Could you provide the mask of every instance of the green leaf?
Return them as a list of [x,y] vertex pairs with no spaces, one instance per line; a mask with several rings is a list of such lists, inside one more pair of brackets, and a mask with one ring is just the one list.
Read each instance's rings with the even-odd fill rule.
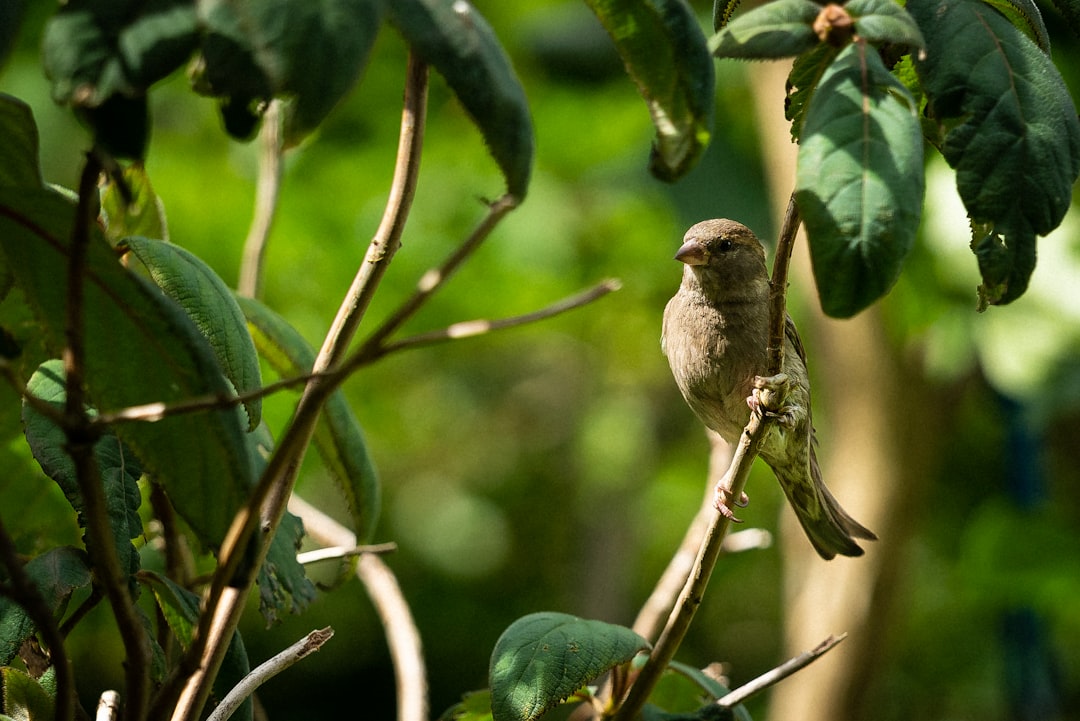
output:
[[480,691],[465,693],[461,701],[448,709],[440,716],[438,721],[492,721],[491,700],[491,692],[485,689]]
[[39,682],[25,672],[13,667],[0,668],[0,698],[2,698],[4,714],[18,721],[54,721],[54,697],[45,690]]
[[741,15],[733,20],[709,41],[709,48],[716,57],[751,59],[772,59],[800,55],[820,43],[812,25],[823,7],[810,0],[773,0]]
[[1033,266],[1033,236],[1047,234],[1061,222],[1071,202],[1072,187],[1080,171],[1080,125],[1073,102],[1056,68],[1044,52],[993,8],[978,0],[912,0],[907,7],[926,36],[927,54],[915,63],[928,99],[929,113],[941,126],[944,139],[940,150],[948,163],[956,169],[958,190],[973,223],[988,225],[1015,258],[1006,289],[999,288],[1003,277],[983,278],[996,303],[1006,303],[1020,296],[1028,283],[1024,272]]
[[[94,456],[104,490],[110,525],[121,569],[132,575],[140,569],[140,557],[130,540],[143,535],[143,527],[138,511],[142,499],[136,482],[142,474],[141,465],[130,449],[126,449],[115,435],[107,433],[94,444]],[[67,440],[64,432],[51,420],[24,402],[22,418],[27,442],[44,473],[56,482],[77,513],[80,527],[85,528],[84,501],[78,482],[74,464],[66,448]],[[51,359],[38,368],[27,384],[28,392],[51,406],[59,413],[64,411],[66,395],[63,362]]]
[[[337,391],[327,400],[315,431],[314,441],[323,461],[345,498],[359,543],[371,542],[380,512],[380,483],[360,426],[343,393]],[[248,321],[251,334],[260,353],[281,377],[294,377],[310,372],[315,360],[315,352],[292,326],[261,302],[248,298],[236,298]]]
[[130,202],[125,201],[115,182],[109,182],[101,192],[102,215],[106,229],[106,236],[114,245],[124,238],[138,236],[168,241],[168,233],[164,207],[160,199],[154,191],[144,166],[135,162],[123,170],[123,179],[131,195]]
[[[201,600],[199,596],[180,586],[168,578],[152,572],[142,571],[138,580],[150,589],[172,633],[185,650],[190,646],[198,620]],[[240,633],[236,630],[231,639],[213,688],[216,695],[222,699],[250,670],[250,663]],[[249,697],[231,717],[248,721],[253,718],[253,706]]]
[[918,26],[906,10],[893,0],[851,0],[844,5],[845,10],[854,18],[855,31],[860,38],[874,45],[890,44],[903,49],[915,49],[924,47],[924,40]]
[[983,233],[973,228],[972,249],[976,257],[982,281],[977,289],[978,297],[977,310],[983,311],[990,305],[1005,304],[1018,297],[1026,290],[1030,276],[1036,266],[1036,238],[1034,234],[1022,235],[1014,234],[1008,243],[996,232]]
[[510,194],[522,200],[527,193],[534,156],[534,132],[525,93],[508,57],[487,21],[468,3],[455,0],[395,0],[389,4],[390,18],[414,51],[441,74],[480,130],[491,153],[503,173]]
[[1051,52],[1049,35],[1040,11],[1033,0],[982,0],[999,11],[1016,27],[1027,35],[1049,57]]
[[317,127],[357,80],[365,66],[379,28],[383,10],[381,0],[253,0],[239,1],[214,0],[198,4],[206,36],[197,85],[201,91],[224,99],[224,113],[235,113],[236,126],[230,121],[226,127],[237,137],[246,138],[254,128],[260,113],[257,106],[275,96],[290,98],[285,119],[285,145],[295,144]]
[[646,102],[656,131],[650,162],[650,170],[654,176],[672,183],[692,169],[708,144],[713,127],[715,72],[707,45],[694,13],[684,0],[586,0],[612,38],[627,70]]
[[714,0],[713,11],[713,28],[714,32],[718,32],[727,25],[739,4],[739,0]]
[[0,92],[0,137],[4,137],[4,142],[0,144],[0,186],[18,186],[38,188],[44,185],[39,163],[39,141],[37,128],[30,107],[15,97]]
[[[219,364],[238,393],[257,391],[261,386],[261,376],[256,349],[247,328],[244,316],[231,291],[221,278],[203,261],[186,249],[171,243],[136,236],[127,238],[124,244],[147,268],[154,282],[185,311],[213,350]],[[253,398],[242,403],[247,413],[249,431],[258,426],[261,418],[261,398]]]
[[492,714],[495,721],[532,721],[570,696],[591,680],[617,665],[627,662],[639,652],[650,647],[646,641],[628,628],[598,621],[586,620],[565,614],[548,612],[527,615],[514,622],[497,641],[491,659],[489,678],[492,696]]
[[814,273],[823,310],[833,317],[850,317],[883,295],[895,281],[918,230],[924,187],[922,136],[912,97],[885,68],[876,50],[864,43],[853,43],[843,50],[822,77],[805,118],[799,151],[795,196],[807,230]]
[[[80,549],[64,546],[52,549],[30,560],[24,567],[25,573],[34,582],[51,612],[56,616],[61,615],[74,591],[90,586],[92,578],[86,554]],[[21,644],[35,632],[34,625],[25,611],[6,596],[0,596],[0,666],[8,664],[16,655]]]
[[[89,402],[103,412],[150,403],[172,403],[197,397],[231,395],[231,390],[210,347],[183,310],[150,283],[123,268],[95,225],[91,224],[83,304],[86,384]],[[171,416],[154,423],[134,422],[117,424],[114,431],[138,455],[146,472],[165,487],[173,504],[204,544],[218,545],[253,482],[244,441],[242,411],[234,407]],[[0,188],[0,249],[38,322],[46,346],[58,357],[64,346],[67,298],[66,278],[74,211],[70,202],[49,190],[29,191]]]

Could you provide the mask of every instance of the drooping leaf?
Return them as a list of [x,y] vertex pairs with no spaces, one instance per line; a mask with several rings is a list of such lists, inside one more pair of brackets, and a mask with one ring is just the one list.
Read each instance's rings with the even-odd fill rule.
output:
[[489,678],[492,697],[492,714],[495,721],[532,721],[563,701],[597,676],[630,659],[650,646],[646,641],[628,628],[593,620],[586,620],[565,614],[548,612],[531,614],[520,618],[508,627],[496,643],[490,663]]
[[843,50],[822,77],[806,114],[799,151],[795,196],[807,230],[814,273],[823,310],[834,317],[850,317],[884,294],[893,284],[914,241],[919,222],[924,186],[923,143],[913,101],[903,86],[886,70],[876,50],[863,43],[853,43]]
[[[320,456],[345,498],[359,543],[367,543],[372,539],[380,511],[380,483],[359,424],[342,392],[337,391],[327,400],[315,431],[314,441]],[[260,353],[282,377],[294,377],[310,372],[315,360],[315,353],[299,333],[281,317],[259,301],[248,298],[237,298],[248,321],[250,330]]]
[[671,182],[685,175],[697,162],[709,141],[713,126],[715,73],[706,42],[693,11],[684,0],[586,0],[612,38],[627,70],[646,102],[656,130],[649,170],[659,179]]
[[[245,318],[228,286],[206,263],[183,247],[166,242],[136,236],[125,239],[124,244],[146,267],[155,283],[185,311],[210,345],[225,375],[239,393],[255,391],[261,387],[261,376],[256,349],[246,326]],[[244,401],[249,431],[258,426],[261,418],[261,398]]]
[[491,153],[505,177],[509,193],[522,200],[527,193],[534,157],[534,132],[525,93],[508,57],[487,21],[465,0],[393,0],[388,7],[390,18],[415,52],[442,75],[466,111],[478,126]]
[[[89,402],[102,412],[151,403],[169,403],[198,397],[231,395],[231,390],[208,344],[182,309],[149,282],[124,269],[96,227],[92,224],[87,254],[83,305],[86,384]],[[137,453],[145,471],[165,487],[174,505],[203,542],[212,546],[219,543],[253,482],[244,441],[242,411],[233,407],[175,415],[153,423],[135,422],[117,424],[114,432]],[[70,202],[49,190],[29,191],[0,188],[0,249],[37,320],[47,347],[58,357],[63,349],[67,306],[67,270],[74,209]]]
[[[156,573],[144,571],[139,574],[139,581],[150,589],[163,616],[173,634],[184,650],[190,646],[198,620],[200,609],[200,597],[165,577]],[[250,672],[250,663],[240,633],[236,630],[231,639],[213,688],[220,699]],[[253,706],[249,697],[230,718],[234,718],[249,721],[253,718]]]
[[923,31],[927,44],[926,58],[916,59],[916,68],[927,96],[929,114],[942,126],[942,155],[957,172],[957,188],[973,223],[990,225],[994,239],[983,246],[979,266],[999,268],[1006,258],[1013,258],[1010,271],[983,278],[988,302],[1007,303],[1023,294],[1033,264],[1035,235],[1046,235],[1060,223],[1071,202],[1072,187],[1080,171],[1080,122],[1070,96],[1054,64],[1032,41],[992,7],[978,0],[912,0],[907,7]]
[[977,310],[984,311],[988,306],[1006,303],[1019,296],[1025,291],[1036,264],[1036,238],[1033,234],[1023,235],[1015,233],[1007,243],[997,232],[974,228],[972,246],[983,282],[977,287],[978,299]]
[[[106,432],[94,445],[94,457],[104,491],[107,511],[121,570],[132,576],[139,569],[140,559],[130,540],[142,536],[143,528],[138,512],[141,500],[137,482],[142,473],[141,465],[130,449],[126,449],[115,435]],[[67,439],[64,433],[54,422],[24,402],[22,417],[25,435],[32,453],[46,475],[57,483],[78,515],[80,526],[85,528],[85,502],[79,486],[74,463],[66,449]],[[60,360],[49,360],[37,370],[27,384],[28,392],[51,406],[59,413],[63,412],[66,396],[63,365]]]
[[379,28],[383,10],[382,0],[273,0],[248,0],[240,2],[216,0],[199,4],[199,12],[206,36],[196,87],[223,100],[223,112],[236,115],[230,119],[227,115],[227,129],[237,137],[246,138],[260,118],[258,106],[275,96],[288,98],[285,126],[285,145],[294,145],[316,128],[358,79],[365,66]]
[[79,115],[94,131],[96,143],[116,156],[141,158],[145,151],[149,130],[146,89],[180,67],[195,49],[198,39],[194,4],[187,0],[157,0],[147,3],[118,3],[95,0],[73,0],[62,5],[46,26],[43,41],[43,58],[46,74],[52,82],[52,95],[58,103],[70,105],[80,111]]
[[925,47],[921,32],[912,17],[898,4],[893,0],[851,0],[844,5],[844,9],[854,18],[855,31],[860,38],[874,45],[890,44],[908,50]]
[[[24,567],[24,571],[37,587],[42,597],[54,615],[60,615],[75,591],[89,586],[92,579],[86,553],[79,549],[64,546],[52,549],[30,560]],[[7,665],[16,655],[21,644],[35,632],[34,624],[23,609],[6,596],[0,595],[0,666]]]
[[54,721],[54,698],[39,682],[25,672],[13,667],[0,668],[0,698],[4,715],[16,721]]
[[810,0],[774,0],[749,11],[734,19],[709,41],[709,48],[716,57],[751,59],[773,59],[799,55],[813,48],[820,41],[812,25],[823,7]]
[[101,192],[102,215],[106,225],[106,236],[112,244],[130,236],[141,236],[165,241],[169,241],[164,206],[160,199],[154,191],[144,165],[135,162],[123,170],[123,179],[131,195],[130,203],[125,201],[115,182],[109,182]]
[[35,188],[44,186],[39,163],[39,145],[38,132],[30,107],[15,97],[0,92],[0,135],[4,140],[0,145],[0,186],[18,186]]

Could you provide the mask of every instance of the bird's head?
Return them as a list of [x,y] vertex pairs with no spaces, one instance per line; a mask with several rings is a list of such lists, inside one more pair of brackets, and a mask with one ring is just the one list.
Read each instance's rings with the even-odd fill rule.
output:
[[756,293],[762,286],[767,291],[768,276],[764,250],[759,240],[749,228],[737,222],[726,219],[714,219],[697,223],[686,232],[683,243],[675,255],[675,259],[687,265],[685,276],[688,282],[692,277],[711,298],[728,297]]

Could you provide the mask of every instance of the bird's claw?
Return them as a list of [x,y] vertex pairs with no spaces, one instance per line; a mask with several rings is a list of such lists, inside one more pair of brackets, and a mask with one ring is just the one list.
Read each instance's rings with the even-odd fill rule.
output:
[[793,419],[798,409],[794,406],[788,406],[783,403],[786,397],[790,383],[790,377],[784,373],[780,373],[773,376],[754,376],[751,394],[746,400],[748,406],[754,413],[758,413],[765,417],[778,418],[782,424]]
[[745,492],[741,492],[738,499],[731,499],[731,493],[722,483],[716,488],[714,505],[718,512],[726,518],[735,523],[742,523],[742,520],[735,516],[731,506],[742,507],[746,507],[749,502],[749,498]]

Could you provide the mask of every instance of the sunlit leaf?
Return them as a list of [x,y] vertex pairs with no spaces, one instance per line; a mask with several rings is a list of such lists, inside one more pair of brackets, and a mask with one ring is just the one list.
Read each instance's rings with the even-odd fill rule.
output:
[[532,721],[565,700],[591,680],[615,666],[628,661],[639,652],[648,648],[648,643],[628,628],[598,621],[586,620],[565,614],[548,612],[527,615],[512,623],[497,641],[491,659],[489,677],[492,699],[492,714],[495,721]]
[[922,137],[912,98],[884,66],[876,50],[862,43],[853,43],[843,50],[825,73],[806,113],[799,152],[795,195],[807,230],[815,278],[823,310],[831,316],[847,317],[866,307],[886,292],[896,280],[918,229],[924,186]]
[[823,7],[810,0],[773,0],[741,15],[730,22],[709,41],[709,49],[718,57],[753,59],[771,59],[799,55],[814,47],[820,41],[812,25]]
[[138,236],[168,241],[167,225],[163,203],[154,191],[144,166],[138,163],[134,163],[123,169],[123,179],[130,194],[130,200],[126,201],[117,186],[117,182],[110,182],[102,189],[101,196],[102,213],[106,226],[106,237],[114,244],[127,237]]
[[943,128],[942,156],[956,170],[958,191],[973,222],[990,226],[991,240],[976,242],[981,268],[994,267],[992,277],[984,276],[985,302],[1006,304],[1023,294],[1034,262],[1034,236],[1047,234],[1061,222],[1071,202],[1072,187],[1080,171],[1080,120],[1063,80],[1046,54],[996,10],[979,0],[912,0],[907,7],[923,31],[927,44],[926,58],[916,59],[916,68],[928,98],[929,113]]
[[913,19],[904,8],[893,0],[851,0],[844,5],[844,9],[853,17],[856,34],[863,40],[876,45],[889,44],[906,49],[922,48],[925,44],[922,35]]

